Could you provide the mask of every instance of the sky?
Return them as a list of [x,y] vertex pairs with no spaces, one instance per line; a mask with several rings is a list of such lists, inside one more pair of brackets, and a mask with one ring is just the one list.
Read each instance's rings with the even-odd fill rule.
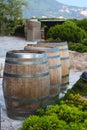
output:
[[87,7],[87,0],[57,0],[57,1],[62,3],[65,4],[74,6],[83,7]]

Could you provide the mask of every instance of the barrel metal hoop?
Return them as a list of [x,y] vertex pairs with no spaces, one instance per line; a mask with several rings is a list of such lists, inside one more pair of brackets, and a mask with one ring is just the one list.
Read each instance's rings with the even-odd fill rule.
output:
[[65,51],[69,49],[67,48],[62,48],[64,49],[59,49],[59,51]]
[[65,86],[69,84],[69,82],[65,82],[67,83],[61,84],[61,86]]
[[32,46],[32,49],[31,47],[29,48],[30,47],[25,47],[24,50],[36,50],[34,49],[38,50],[42,50],[43,48],[43,51],[47,52],[51,52],[49,53],[54,52],[58,52],[59,50],[59,49],[54,47],[50,48],[49,45],[47,49],[46,46]]
[[9,117],[15,120],[25,120],[27,116],[28,117],[29,116],[28,113],[26,117],[26,114],[22,116],[17,116],[14,114],[10,112],[8,115],[8,117]]
[[19,99],[11,97],[12,98],[10,98],[6,96],[4,96],[6,100],[12,101],[13,102],[26,103],[37,103],[48,99],[50,97],[48,96],[35,99],[29,99],[31,98],[27,99]]
[[60,56],[58,55],[54,55],[56,56],[49,56],[47,57],[53,59],[56,58],[60,58]]
[[48,102],[48,107],[49,105],[53,105],[57,102],[54,100],[52,100]]
[[61,64],[54,66],[49,66],[49,69],[55,69],[61,67]]
[[52,43],[55,45],[56,43],[56,46],[63,46],[67,45],[67,41],[65,42],[64,42]]
[[16,53],[11,53],[7,52],[6,57],[15,58],[26,58],[24,59],[28,58],[32,59],[30,58],[42,58],[47,56],[45,52],[41,54],[35,53],[18,53],[14,52]]
[[46,51],[47,52],[51,52],[49,53],[54,52],[58,52],[60,50],[57,48],[53,48],[55,47],[49,48],[49,46],[48,46],[47,50],[45,46],[43,46],[43,50],[45,47]]
[[50,98],[55,97],[59,95],[58,93],[54,94],[50,94],[49,97]]
[[16,112],[14,113],[24,114],[28,114],[32,112],[35,112],[37,110],[20,110],[12,109],[11,107],[7,107],[7,110],[11,111],[9,112],[11,113]]
[[62,93],[62,92],[66,91],[66,88],[61,88],[60,92]]
[[62,85],[60,84],[55,84],[57,85],[50,86],[51,89],[60,87]]
[[49,75],[49,72],[45,72],[45,73],[38,74],[28,75],[22,75],[14,74],[4,73],[4,76],[14,78],[37,78],[47,76]]
[[12,64],[26,64],[31,65],[36,64],[34,65],[39,64],[45,64],[49,62],[46,60],[45,60],[41,62],[32,62],[28,61],[30,62],[22,61],[24,62],[20,61],[14,61],[6,60],[5,63]]
[[70,77],[69,76],[69,74],[65,74],[67,75],[63,75],[62,78]]
[[61,60],[69,60],[69,57],[63,57],[65,58],[61,58]]

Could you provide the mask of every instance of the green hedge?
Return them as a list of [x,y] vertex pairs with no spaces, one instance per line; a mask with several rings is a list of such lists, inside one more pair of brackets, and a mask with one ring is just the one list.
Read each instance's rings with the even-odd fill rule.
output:
[[54,40],[60,40],[58,39],[62,40],[74,42],[83,42],[81,41],[87,37],[87,34],[84,29],[82,29],[75,24],[75,23],[71,21],[67,21],[65,22],[61,25],[57,25],[50,28],[48,32],[48,39],[50,39],[50,38]]
[[38,115],[38,116],[35,115],[31,116],[24,121],[21,129],[19,130],[87,130],[87,111],[82,111],[81,107],[77,107],[73,105],[68,105],[63,102],[59,105],[54,105],[49,107],[45,113],[41,116]]
[[69,42],[68,46],[69,48],[69,50],[76,51],[82,53],[87,52],[87,46],[81,43],[73,43]]

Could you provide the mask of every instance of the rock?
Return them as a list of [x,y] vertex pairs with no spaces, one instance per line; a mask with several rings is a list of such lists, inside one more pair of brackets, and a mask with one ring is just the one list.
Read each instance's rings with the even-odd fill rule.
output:
[[83,71],[87,70],[87,53],[81,53],[73,51],[69,51],[70,61],[70,68],[77,71]]

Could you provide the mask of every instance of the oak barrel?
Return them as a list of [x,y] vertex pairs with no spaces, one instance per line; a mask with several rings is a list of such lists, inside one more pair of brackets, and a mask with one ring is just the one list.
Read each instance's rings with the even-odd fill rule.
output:
[[59,53],[58,48],[49,46],[45,46],[43,47],[38,44],[36,44],[32,45],[34,44],[26,46],[25,47],[24,49],[27,50],[42,50],[46,51],[48,59],[49,70],[50,74],[50,88],[49,103],[47,104],[52,104],[56,103],[57,100],[58,102],[59,91],[60,93],[61,79],[61,66],[60,57]]
[[29,50],[30,51],[22,50],[15,50],[13,51],[8,51],[6,55],[5,66],[4,70],[3,83],[3,89],[5,101],[7,112],[8,117],[15,119],[24,119],[30,115],[36,112],[37,109],[41,107],[46,107],[46,106],[48,102],[49,93],[50,85],[50,78],[48,66],[47,54],[43,51],[39,51]]
[[55,47],[57,47],[59,49],[60,59],[61,57],[61,62],[62,68],[61,66],[62,70],[62,81],[60,91],[61,92],[65,91],[68,86],[69,82],[69,78],[70,66],[69,54],[68,45],[67,41],[59,41],[61,42],[54,41],[48,42],[50,41],[40,41],[36,44],[40,44],[40,46],[44,46],[48,45],[49,47],[49,45]]

